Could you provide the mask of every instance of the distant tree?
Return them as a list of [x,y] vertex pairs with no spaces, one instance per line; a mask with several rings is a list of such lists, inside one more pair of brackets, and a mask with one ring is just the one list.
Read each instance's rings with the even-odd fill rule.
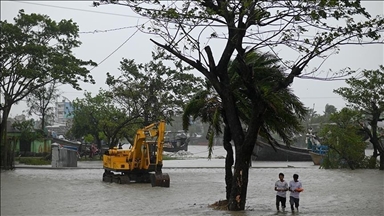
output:
[[360,110],[364,115],[364,120],[359,123],[368,137],[374,148],[373,157],[376,158],[380,155],[380,170],[384,170],[384,145],[383,140],[379,138],[380,136],[378,132],[378,122],[384,120],[381,116],[383,115],[384,111],[384,66],[380,65],[378,70],[366,70],[362,71],[362,78],[353,77],[346,80],[349,87],[342,87],[333,91],[340,95],[348,102],[347,106]]
[[72,52],[72,49],[79,47],[81,43],[78,39],[78,33],[79,29],[76,23],[71,20],[63,20],[56,22],[45,15],[35,14],[25,14],[23,10],[20,10],[18,15],[14,19],[14,23],[9,23],[6,21],[0,21],[0,27],[1,31],[0,38],[1,43],[0,62],[0,83],[1,93],[4,99],[0,105],[0,110],[2,113],[2,117],[0,125],[1,155],[1,164],[4,169],[8,169],[12,167],[7,158],[10,150],[7,140],[7,120],[12,106],[23,99],[32,92],[54,81],[61,83],[69,84],[76,89],[80,89],[78,82],[80,80],[95,83],[86,66],[97,66],[93,61],[84,61],[75,57]]
[[324,115],[328,117],[332,114],[337,112],[337,108],[333,105],[326,104],[325,108]]
[[111,92],[101,90],[94,98],[90,93],[85,93],[85,98],[81,99],[76,99],[73,103],[74,110],[73,113],[73,122],[71,132],[77,138],[90,134],[93,136],[99,148],[101,148],[101,138],[100,133],[103,133],[110,148],[115,147],[118,143],[119,139],[123,138],[126,133],[128,133],[133,136],[137,124],[142,121],[139,115],[133,115],[125,109],[117,106],[114,102]]
[[[307,0],[299,1],[283,0],[279,1],[229,0],[213,0],[159,1],[129,1],[101,0],[104,2],[128,6],[140,15],[149,18],[152,22],[150,26],[143,25],[141,30],[157,36],[162,41],[150,40],[155,44],[171,53],[175,58],[183,61],[193,67],[206,77],[219,95],[223,105],[224,112],[227,118],[231,135],[235,148],[236,160],[234,166],[234,178],[231,196],[229,203],[229,210],[236,211],[245,209],[249,168],[252,153],[258,134],[254,132],[259,130],[263,127],[266,116],[267,103],[261,100],[264,94],[273,94],[287,88],[293,81],[295,77],[306,76],[311,73],[304,70],[311,61],[317,58],[324,59],[339,49],[341,45],[376,43],[382,43],[380,33],[384,26],[384,17],[372,17],[361,5],[359,0],[353,1],[319,1]],[[281,61],[286,65],[288,74],[284,79],[274,81],[274,87],[268,91],[253,84],[259,80],[253,76],[255,72],[252,67],[247,67],[245,59],[249,52],[261,50],[265,48],[270,49],[277,55],[283,49],[292,49],[295,53],[289,61]],[[245,88],[243,93],[252,105],[253,112],[247,124],[242,124],[239,114],[234,89],[229,88],[230,80],[228,69],[232,56],[236,56],[242,69],[237,71]],[[220,39],[224,42],[221,50],[214,54],[210,45],[214,39]],[[95,2],[95,6],[100,5],[100,1]],[[354,21],[358,17],[359,21]]]
[[91,143],[95,141],[93,140],[95,140],[93,135],[89,134],[88,134],[84,136],[84,141],[87,143]]
[[145,64],[137,64],[134,60],[122,59],[120,69],[122,75],[115,77],[107,73],[108,78],[106,82],[109,86],[111,91],[114,95],[114,99],[122,106],[129,110],[131,114],[140,115],[143,120],[141,127],[152,123],[161,119],[171,122],[173,116],[180,115],[184,104],[200,87],[203,81],[189,72],[192,68],[183,66],[180,61],[174,63],[174,69],[165,65],[159,58],[164,57],[164,52],[154,53],[153,51],[152,56],[153,60]]
[[25,98],[27,99],[28,113],[30,115],[34,115],[32,114],[39,116],[41,123],[41,128],[40,128],[43,132],[48,124],[49,119],[53,119],[54,117],[54,108],[52,104],[60,95],[58,92],[57,84],[56,81],[52,81],[54,82],[49,83],[45,86],[40,87],[40,88],[33,91]]
[[363,137],[359,133],[360,125],[359,127],[358,121],[362,114],[358,111],[347,108],[343,108],[340,112],[336,112],[330,115],[330,121],[335,124],[328,124],[324,125],[320,133],[320,136],[323,137],[322,143],[329,146],[329,150],[328,155],[324,160],[321,166],[325,168],[338,168],[343,166],[343,164],[347,165],[351,169],[361,168],[365,168],[366,164],[364,164],[365,160],[365,151],[367,144],[364,142]]

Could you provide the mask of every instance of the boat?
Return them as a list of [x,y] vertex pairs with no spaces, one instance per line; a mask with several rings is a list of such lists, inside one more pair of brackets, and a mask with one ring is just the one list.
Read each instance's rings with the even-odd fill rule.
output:
[[321,165],[321,164],[323,160],[324,155],[316,153],[312,151],[308,152],[310,153],[312,160],[315,166],[316,165]]
[[252,156],[252,160],[257,161],[311,161],[312,159],[309,153],[309,149],[290,146],[285,145],[281,144],[279,145],[275,145],[275,149],[268,143],[258,139],[257,143],[254,148]]
[[321,165],[323,161],[323,159],[327,153],[328,151],[328,146],[326,145],[322,145],[317,138],[312,132],[312,128],[310,128],[307,133],[306,138],[307,148],[312,150],[311,151],[309,151],[309,153],[314,164],[315,165]]
[[324,145],[320,145],[318,146],[314,146],[312,150],[312,151],[309,152],[311,156],[312,160],[315,166],[316,165],[321,165],[323,161],[323,159],[327,154],[328,150],[328,146]]
[[187,151],[188,151],[188,143],[186,134],[181,132],[173,132],[167,131],[165,135],[164,140],[163,151],[170,152]]

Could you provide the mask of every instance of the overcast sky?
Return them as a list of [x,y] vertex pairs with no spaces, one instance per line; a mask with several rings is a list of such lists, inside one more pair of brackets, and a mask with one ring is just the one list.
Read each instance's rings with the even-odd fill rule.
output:
[[[30,1],[1,1],[1,20],[6,20],[9,22],[18,14],[19,9],[24,9],[26,13],[36,13],[45,14],[57,21],[64,19],[71,19],[79,25],[80,31],[80,39],[82,43],[81,47],[75,50],[76,57],[86,60],[90,59],[98,63],[104,61],[91,71],[96,83],[95,85],[87,84],[82,84],[83,89],[96,94],[100,88],[107,89],[105,82],[107,71],[117,76],[119,73],[118,69],[122,58],[134,59],[138,63],[148,63],[151,59],[151,53],[154,49],[154,45],[149,40],[151,36],[139,32],[135,34],[136,29],[131,27],[147,21],[147,19],[141,17],[131,12],[129,8],[111,5],[95,8],[91,6],[92,1]],[[370,45],[368,46],[355,46],[343,47],[338,55],[333,55],[322,65],[321,70],[326,71],[330,69],[334,71],[347,67],[357,70],[360,69],[378,69],[379,65],[384,63],[384,45]],[[345,85],[344,81],[319,81],[303,79],[295,79],[292,87],[295,93],[307,107],[314,107],[317,112],[322,114],[327,103],[335,106],[339,109],[345,106],[345,101],[339,96],[333,93],[333,89],[340,87]],[[384,14],[384,1],[363,1],[362,3],[372,15]],[[68,86],[61,86],[60,89],[64,96],[70,100],[83,97],[83,91],[77,91]],[[20,114],[27,108],[24,102],[13,106],[11,112],[11,117]],[[314,62],[309,64],[309,68],[313,68],[319,66]],[[213,53],[218,53],[222,51],[213,49]],[[121,48],[114,52],[120,45]],[[112,31],[103,31],[113,29]],[[111,57],[107,57],[112,53]]]

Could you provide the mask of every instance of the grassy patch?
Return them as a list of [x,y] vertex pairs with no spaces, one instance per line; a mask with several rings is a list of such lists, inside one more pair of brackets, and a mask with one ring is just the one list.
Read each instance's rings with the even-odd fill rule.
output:
[[163,155],[163,160],[182,160],[182,158],[172,157],[165,155]]
[[33,165],[50,165],[51,163],[51,161],[49,160],[44,159],[46,158],[40,157],[19,157],[21,158],[16,158],[17,162],[18,160],[20,164]]

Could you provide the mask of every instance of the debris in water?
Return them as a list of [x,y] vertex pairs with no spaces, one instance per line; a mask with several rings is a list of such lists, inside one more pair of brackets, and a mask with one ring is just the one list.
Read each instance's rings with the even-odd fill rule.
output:
[[211,204],[208,206],[216,210],[228,210],[228,201],[226,200],[220,200],[214,203],[215,204]]

